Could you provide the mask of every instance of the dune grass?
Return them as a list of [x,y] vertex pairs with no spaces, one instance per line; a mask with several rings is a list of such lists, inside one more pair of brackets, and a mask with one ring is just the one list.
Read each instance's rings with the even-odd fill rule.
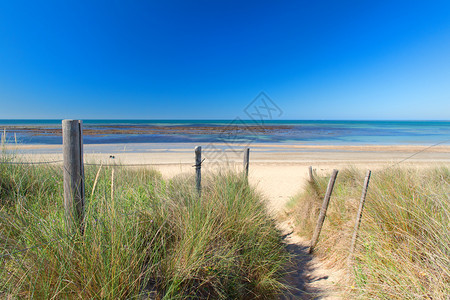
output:
[[[0,297],[48,299],[126,299],[139,298],[148,296],[154,299],[179,299],[200,298],[221,299],[276,298],[286,289],[282,281],[289,258],[273,220],[267,213],[263,199],[240,174],[229,172],[207,176],[203,181],[202,197],[198,198],[192,176],[179,176],[171,180],[165,180],[154,170],[136,169],[132,170],[121,167],[86,167],[86,226],[84,234],[67,235],[64,222],[62,166],[37,166],[0,164]],[[9,158],[3,155],[2,162]]]
[[[355,298],[370,299],[447,299],[450,294],[450,173],[448,166],[433,169],[395,168],[373,172],[369,188],[353,265],[347,266],[348,251],[364,178],[364,170],[350,169],[343,170],[339,173],[333,193],[322,233],[315,251],[331,265],[347,268],[349,275],[346,294]],[[329,176],[317,176],[315,182],[308,182],[303,193],[294,197],[291,203],[291,214],[297,219],[297,233],[311,238]]]

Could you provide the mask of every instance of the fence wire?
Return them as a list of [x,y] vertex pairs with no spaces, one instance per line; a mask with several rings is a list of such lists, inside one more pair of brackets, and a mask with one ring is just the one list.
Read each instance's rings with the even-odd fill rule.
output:
[[[60,241],[67,238],[72,236],[66,236],[59,238],[53,239],[45,243],[35,245],[9,253],[0,255],[0,259],[6,257],[8,257],[24,252],[34,249],[43,247],[52,243]],[[412,158],[417,155],[426,151],[434,147],[450,142],[450,140],[445,140],[429,146],[389,166],[377,171],[378,172],[383,171],[396,166]],[[17,165],[37,165],[54,164],[61,163],[65,160],[53,160],[49,161],[28,162],[6,161],[0,161],[0,164]],[[83,163],[88,166],[123,167],[129,167],[150,166],[159,165],[154,163],[138,164],[112,164],[90,163]],[[450,195],[450,191],[449,193],[435,194],[421,195],[425,197],[430,197],[445,196]],[[120,215],[127,216],[142,212],[144,210],[138,210],[127,213],[119,213]],[[201,165],[205,160],[204,158],[199,165]],[[198,165],[193,165],[194,168]]]
[[[84,165],[89,166],[94,166],[117,167],[131,167],[148,166],[165,165],[171,163],[153,163],[131,164],[126,164],[116,163],[112,164],[94,163],[89,163],[85,162]],[[406,161],[414,157],[419,154],[424,152],[434,147],[450,142],[450,140],[446,140],[434,144],[414,153],[411,155],[380,170],[389,169]],[[0,161],[0,164],[21,165],[33,165],[52,164],[63,163],[65,160],[53,160],[49,161],[26,162],[16,161]],[[204,158],[201,163],[205,162],[205,158]],[[178,164],[180,163],[175,163]]]
[[383,169],[384,170],[391,168],[400,164],[408,160],[421,153],[425,152],[425,151],[430,149],[436,146],[450,142],[450,140],[445,140],[429,146],[399,161]]
[[114,167],[130,167],[147,166],[151,166],[162,165],[160,164],[154,163],[136,164],[111,164],[93,163],[84,163],[84,165],[89,166],[100,166],[109,167],[107,166]]
[[[155,163],[133,164],[113,164],[91,163],[84,163],[85,166],[94,166],[115,167],[129,167],[150,166],[165,165],[170,164],[180,164],[178,163]],[[55,160],[51,161],[45,161],[31,162],[9,161],[0,161],[0,164],[9,165],[34,165],[55,164],[62,163],[65,161],[61,160]]]
[[64,161],[62,160],[54,160],[52,161],[47,161],[29,162],[24,162],[6,161],[0,161],[0,164],[17,165],[35,165],[48,164],[61,163]]

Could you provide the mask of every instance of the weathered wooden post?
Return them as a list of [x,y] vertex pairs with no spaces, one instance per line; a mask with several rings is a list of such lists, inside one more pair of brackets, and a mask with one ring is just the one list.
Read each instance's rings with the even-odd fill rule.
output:
[[355,223],[353,234],[350,247],[348,261],[348,265],[351,267],[353,254],[355,249],[356,243],[357,238],[363,211],[369,183],[371,174],[371,170],[367,170],[363,187],[359,206],[356,218]]
[[317,243],[324,221],[329,203],[332,192],[338,172],[338,170],[334,169],[329,181],[326,193],[323,202],[321,209],[316,227],[312,238],[309,253],[312,253]]
[[313,170],[312,166],[309,166],[308,173],[309,171],[309,181],[312,182],[314,181]]
[[4,128],[3,133],[1,136],[1,144],[2,146],[6,145],[6,128]]
[[82,121],[78,120],[63,120],[62,123],[63,145],[63,152],[64,192],[64,198],[65,218],[67,230],[69,234],[75,233],[78,229],[82,235],[84,232],[84,208],[85,200],[84,177],[83,149],[82,132]]
[[244,176],[248,179],[249,165],[249,156],[250,148],[246,147],[244,150],[243,168],[244,172]]
[[202,164],[201,155],[201,146],[196,146],[194,152],[195,150],[195,160],[196,178],[196,188],[198,192],[199,195],[201,195],[201,162]]

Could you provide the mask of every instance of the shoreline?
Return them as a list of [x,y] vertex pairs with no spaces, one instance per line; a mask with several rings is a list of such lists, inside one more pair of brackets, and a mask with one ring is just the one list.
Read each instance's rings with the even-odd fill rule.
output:
[[[214,149],[224,151],[234,151],[248,147],[257,151],[276,152],[302,150],[306,150],[310,151],[319,150],[354,151],[363,151],[378,152],[382,151],[405,152],[416,152],[424,150],[428,152],[450,153],[450,145],[447,145],[450,141],[446,141],[441,144],[394,144],[390,145],[380,144],[370,144],[356,145],[348,144],[344,145],[328,144],[311,144],[263,143],[234,144],[220,143],[209,143],[205,144],[199,143],[122,143],[100,144],[83,144],[86,150],[102,151],[103,150],[107,152],[112,150],[125,149],[121,152],[138,153],[152,151],[185,151],[193,149],[196,146],[201,146],[207,151],[213,151]],[[7,143],[3,146],[7,151],[16,150],[21,151],[36,150],[40,150],[45,153],[48,149],[50,154],[54,150],[62,150],[62,144],[19,144]]]

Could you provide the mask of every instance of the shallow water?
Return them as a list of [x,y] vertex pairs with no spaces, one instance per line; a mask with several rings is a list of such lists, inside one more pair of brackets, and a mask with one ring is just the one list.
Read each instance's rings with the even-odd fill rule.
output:
[[[84,144],[151,143],[238,143],[243,144],[255,142],[260,143],[310,144],[347,145],[377,144],[381,145],[406,144],[427,145],[450,140],[450,121],[307,121],[277,120],[265,121],[263,125],[254,121],[244,121],[240,120],[84,120]],[[7,141],[23,144],[62,144],[61,132],[55,132],[61,129],[61,120],[0,120],[0,129],[5,128]]]

